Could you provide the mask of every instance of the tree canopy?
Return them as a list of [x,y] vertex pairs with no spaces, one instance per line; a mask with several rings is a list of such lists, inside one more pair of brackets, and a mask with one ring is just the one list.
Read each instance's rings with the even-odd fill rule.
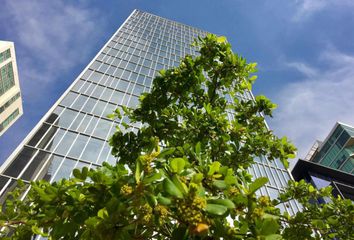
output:
[[[241,97],[249,92],[255,79],[256,63],[250,63],[232,51],[225,37],[209,35],[194,42],[200,53],[197,57],[185,56],[178,67],[160,71],[160,75],[154,79],[152,91],[141,96],[139,106],[133,109],[125,107],[116,110],[110,117],[128,119],[110,140],[112,152],[119,160],[114,166],[105,163],[98,169],[75,169],[71,178],[52,183],[41,181],[33,181],[24,201],[19,199],[26,186],[19,182],[20,187],[9,195],[2,209],[0,220],[3,236],[11,232],[11,239],[29,239],[36,234],[55,239],[235,239],[273,240],[282,239],[354,239],[354,207],[351,201],[332,197],[330,187],[318,190],[303,181],[299,182],[289,181],[289,186],[274,200],[256,193],[269,181],[266,177],[254,179],[247,171],[257,157],[263,156],[270,161],[278,159],[287,167],[288,159],[294,157],[295,147],[284,137],[279,139],[266,126],[264,117],[271,117],[276,105],[264,96],[258,96],[253,99]],[[292,216],[278,208],[280,204],[296,199],[304,208]],[[328,204],[309,203],[315,199],[325,197],[332,200]],[[142,123],[141,129],[133,128]]]

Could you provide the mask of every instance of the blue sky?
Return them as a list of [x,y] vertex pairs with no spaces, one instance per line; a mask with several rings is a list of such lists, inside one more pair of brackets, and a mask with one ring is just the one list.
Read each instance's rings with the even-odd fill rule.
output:
[[250,61],[258,63],[259,77],[253,89],[255,94],[265,94],[280,106],[269,123],[272,129],[279,135],[287,135],[299,149],[298,157],[303,157],[309,149],[315,139],[323,139],[338,120],[354,126],[354,0],[267,0],[256,0],[252,1],[240,0],[202,0],[198,1],[184,0],[177,1],[163,0],[131,0],[127,1],[113,0],[98,1],[88,0],[69,1],[21,0],[3,0],[0,10],[0,39],[14,41],[15,45],[24,105],[24,115],[0,139],[0,163],[4,161],[82,70],[97,52],[135,8],[206,30],[210,32],[226,36],[233,46],[234,51],[238,52]]

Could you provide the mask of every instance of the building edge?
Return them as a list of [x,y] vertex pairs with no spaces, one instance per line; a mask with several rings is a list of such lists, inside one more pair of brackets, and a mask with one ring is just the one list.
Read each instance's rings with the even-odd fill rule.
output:
[[32,129],[30,132],[16,148],[1,165],[0,168],[0,173],[2,173],[12,162],[18,154],[27,141],[33,137],[33,136],[52,112],[59,104],[70,90],[87,70],[88,70],[90,65],[94,62],[101,52],[107,47],[110,42],[116,35],[121,29],[128,20],[133,16],[135,12],[139,11],[138,9],[134,9],[131,13],[119,27],[115,33],[110,37],[104,45],[97,53],[81,72],[62,94],[57,101],[53,104],[51,108],[47,110],[47,111],[39,121]]

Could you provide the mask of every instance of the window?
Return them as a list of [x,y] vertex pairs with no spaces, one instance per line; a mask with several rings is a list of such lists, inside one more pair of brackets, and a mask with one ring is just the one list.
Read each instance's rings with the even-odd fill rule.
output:
[[59,144],[55,150],[55,152],[60,154],[65,155],[72,145],[74,140],[75,140],[76,134],[72,132],[66,132],[65,136],[64,136]]
[[99,140],[94,138],[91,138],[84,151],[81,158],[84,160],[92,162],[96,162],[97,158],[98,157],[104,142],[104,141]]
[[12,62],[9,63],[0,68],[0,96],[4,94],[8,90],[15,85],[14,75],[13,71]]
[[80,158],[78,157],[82,154],[81,153],[89,139],[89,137],[79,134],[76,139],[70,151],[69,150],[68,156],[69,156],[76,158]]
[[25,146],[18,155],[11,163],[6,169],[3,174],[14,177],[18,177],[19,174],[30,160],[33,157],[36,152],[36,150],[32,148],[28,147]]
[[0,53],[0,63],[4,62],[5,61],[11,57],[11,54],[10,49],[8,49]]
[[19,109],[17,109],[12,113],[1,123],[0,124],[0,131],[1,131],[7,127],[19,114]]
[[32,180],[34,180],[40,171],[42,167],[46,166],[46,162],[48,159],[50,155],[50,154],[43,151],[39,151],[38,153],[31,162],[21,177],[22,178],[29,181]]

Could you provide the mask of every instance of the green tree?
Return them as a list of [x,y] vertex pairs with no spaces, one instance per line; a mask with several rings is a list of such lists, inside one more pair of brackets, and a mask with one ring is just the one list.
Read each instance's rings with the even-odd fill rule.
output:
[[[304,182],[290,182],[287,190],[274,201],[265,196],[256,197],[256,192],[269,181],[264,177],[253,180],[247,169],[257,157],[264,156],[271,161],[278,159],[288,166],[287,159],[294,157],[295,147],[284,138],[278,138],[265,125],[264,116],[271,117],[276,105],[263,96],[258,96],[253,100],[244,100],[240,97],[250,90],[255,78],[256,65],[233,53],[225,38],[209,35],[195,43],[201,54],[196,57],[186,56],[178,67],[162,71],[154,80],[152,91],[141,96],[139,106],[134,109],[124,108],[116,110],[112,118],[128,117],[130,122],[116,132],[110,140],[112,152],[120,161],[114,166],[107,164],[96,170],[84,168],[73,172],[73,178],[61,180],[51,184],[45,181],[32,182],[26,198],[22,202],[19,198],[23,191],[20,187],[9,195],[0,215],[0,223],[3,233],[12,232],[12,239],[30,239],[35,233],[52,239],[256,239],[274,240],[284,239],[353,239],[354,206],[351,201],[331,197],[329,188],[319,191]],[[286,212],[282,213],[277,206],[294,199],[298,200],[303,206],[303,211],[291,216]],[[332,198],[332,202],[320,206],[309,202],[320,197]],[[132,124],[142,123],[143,127],[137,131],[132,131]]]

